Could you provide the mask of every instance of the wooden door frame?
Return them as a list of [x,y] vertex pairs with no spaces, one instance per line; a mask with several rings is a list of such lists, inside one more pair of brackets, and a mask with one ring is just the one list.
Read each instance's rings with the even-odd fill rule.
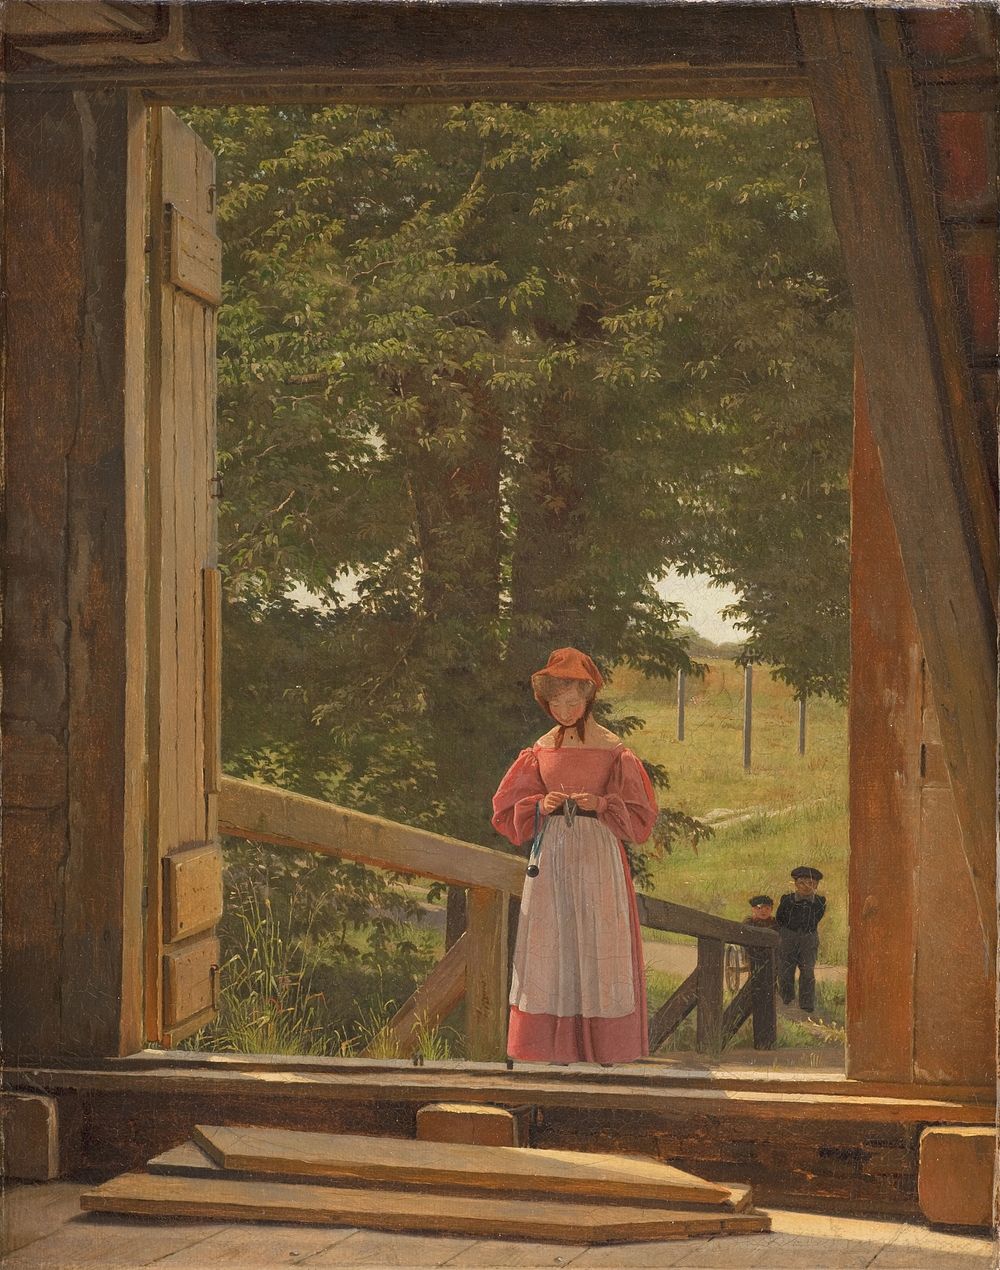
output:
[[[42,101],[49,92],[95,94],[110,87],[145,103],[170,105],[345,101],[394,102],[460,101],[476,95],[528,100],[585,100],[631,97],[809,96],[809,72],[797,49],[796,20],[815,25],[839,17],[823,7],[655,4],[593,4],[573,9],[557,4],[467,6],[445,2],[432,5],[341,4],[263,6],[253,14],[247,5],[171,6],[169,29],[160,44],[132,50],[133,64],[121,63],[122,42],[107,49],[96,42],[33,49],[49,61],[19,62],[16,47],[9,75],[10,87]],[[225,37],[226,21],[248,28],[252,15],[259,34],[257,19],[307,23],[321,17],[321,57],[303,61],[292,50],[246,36],[237,26]],[[884,358],[874,344],[866,352],[867,370]],[[868,21],[868,15],[839,15],[846,23]],[[931,630],[931,644],[940,650],[940,637]],[[913,490],[904,491],[911,502],[921,502]],[[827,73],[813,60],[815,77]]]

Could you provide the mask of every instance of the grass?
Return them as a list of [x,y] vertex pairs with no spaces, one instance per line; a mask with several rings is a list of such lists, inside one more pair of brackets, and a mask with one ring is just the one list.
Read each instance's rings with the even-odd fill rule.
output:
[[[821,962],[844,965],[847,945],[846,898],[848,843],[847,707],[824,699],[808,703],[806,755],[797,754],[798,708],[789,688],[761,667],[755,668],[752,766],[748,774],[742,767],[743,670],[728,661],[710,660],[705,680],[688,679],[685,741],[676,740],[676,681],[651,680],[628,668],[617,670],[608,697],[618,711],[644,718],[644,727],[628,739],[641,757],[666,766],[671,785],[660,800],[695,817],[714,819],[727,811],[711,839],[695,848],[683,845],[653,864],[653,894],[730,918],[746,917],[748,896],[761,891],[777,897],[791,887],[790,868],[809,863],[823,870],[828,907],[821,929]],[[684,936],[665,937],[682,943]]]

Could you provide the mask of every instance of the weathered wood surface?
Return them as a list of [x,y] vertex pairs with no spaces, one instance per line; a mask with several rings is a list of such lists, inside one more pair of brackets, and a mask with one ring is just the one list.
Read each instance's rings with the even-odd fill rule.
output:
[[490,891],[480,887],[471,887],[468,892],[465,941],[467,945],[466,958],[465,1023],[468,1058],[476,1060],[502,1059],[506,1053],[508,1006],[508,896],[504,891]]
[[183,86],[203,100],[214,94],[220,100],[321,100],[362,94],[375,101],[416,89],[440,99],[461,100],[461,94],[488,99],[618,95],[768,95],[805,92],[789,7],[749,10],[737,5],[671,6],[657,10],[648,5],[580,6],[540,3],[529,6],[478,6],[473,21],[465,4],[420,5],[298,3],[169,5],[169,28],[158,41],[35,46],[31,63],[19,56],[16,41],[11,51],[10,66],[19,83],[47,82],[57,73],[78,82],[107,80],[113,58],[116,82],[176,89]]
[[950,777],[941,759],[940,732],[875,450],[867,422],[865,393],[858,391],[852,483],[852,596],[851,839],[848,903],[851,935],[848,957],[847,1065],[852,1078],[971,1083],[992,1079],[994,1034],[993,958],[984,952],[971,878],[965,866]]
[[649,1020],[649,1052],[653,1055],[680,1024],[697,1006],[699,977],[697,967],[661,1006]]
[[921,1211],[929,1222],[951,1225],[992,1227],[993,1172],[996,1143],[995,1134],[987,1128],[955,1127],[934,1127],[921,1133],[919,1148],[918,1193]]
[[723,995],[724,973],[724,946],[719,940],[699,938],[698,943],[696,972],[698,999],[696,1021],[697,1049],[717,1054],[723,1046]]
[[[375,1074],[370,1060],[327,1061],[324,1072],[299,1070],[300,1059],[257,1061],[261,1071],[230,1070],[232,1064],[192,1055],[189,1063],[164,1063],[135,1073],[31,1069],[22,1076],[33,1088],[59,1093],[64,1170],[142,1168],[150,1157],[189,1137],[192,1124],[216,1122],[412,1137],[417,1107],[439,1100],[508,1105],[533,1104],[543,1113],[532,1135],[541,1147],[645,1153],[725,1184],[735,1178],[753,1185],[758,1201],[815,1209],[916,1213],[916,1143],[921,1127],[936,1123],[992,1125],[994,1111],[988,1091],[979,1091],[982,1101],[968,1102],[942,1096],[886,1099],[878,1091],[892,1086],[863,1086],[850,1097],[806,1094],[794,1099],[763,1089],[750,1099],[752,1081],[789,1086],[765,1070],[743,1075],[743,1087],[720,1075],[721,1088],[653,1087],[647,1068],[605,1073],[469,1068],[456,1063],[443,1068],[416,1068],[400,1060],[382,1062]],[[800,1074],[794,1083],[820,1089],[830,1082]],[[713,1081],[711,1073],[691,1073],[687,1080]],[[8,1084],[23,1079],[17,1071],[6,1072]],[[867,1166],[871,1163],[896,1171],[874,1173]]]
[[851,709],[849,717],[850,780],[850,847],[847,902],[850,928],[847,991],[852,1006],[847,1019],[847,1074],[854,1079],[913,1080],[915,868],[920,789],[919,761],[920,749],[919,685],[922,654],[876,449],[868,421],[868,398],[859,366],[856,372],[854,445],[851,487]]
[[323,1223],[388,1230],[419,1230],[601,1243],[621,1240],[681,1238],[697,1234],[717,1234],[769,1230],[770,1218],[758,1213],[726,1213],[585,1204],[370,1191],[342,1187],[242,1180],[161,1176],[140,1173],[124,1175],[81,1195],[81,1207],[91,1211],[233,1220]]
[[[856,1092],[829,1094],[809,1089],[794,1092],[749,1088],[738,1083],[721,1087],[662,1086],[642,1082],[642,1072],[623,1071],[564,1075],[520,1068],[508,1073],[499,1063],[493,1071],[453,1064],[418,1069],[405,1060],[384,1060],[376,1066],[361,1060],[356,1068],[333,1061],[325,1069],[295,1070],[279,1076],[271,1062],[259,1061],[252,1070],[239,1067],[184,1069],[167,1063],[138,1070],[54,1069],[50,1068],[12,1069],[9,1074],[11,1088],[28,1082],[40,1092],[107,1093],[123,1099],[155,1097],[166,1105],[176,1097],[242,1099],[247,1110],[273,1099],[312,1101],[326,1116],[337,1103],[384,1101],[388,1104],[419,1105],[431,1100],[560,1106],[583,1112],[614,1109],[628,1113],[737,1114],[778,1122],[799,1119],[806,1115],[815,1122],[884,1123],[993,1123],[996,1103],[988,1090],[976,1098],[955,1098],[938,1088],[932,1096],[916,1092],[908,1096],[875,1093],[860,1082]],[[233,1120],[230,1102],[226,1116]]]
[[432,1103],[418,1109],[416,1116],[416,1138],[421,1141],[488,1146],[527,1147],[529,1143],[529,1107],[510,1110],[499,1107],[457,1103]]
[[641,926],[751,947],[768,948],[777,946],[780,937],[773,931],[715,916],[687,906],[645,895],[638,894],[637,901]]
[[[215,571],[217,552],[211,477],[215,470],[215,306],[221,293],[221,248],[214,231],[214,156],[171,111],[153,111],[151,300],[152,316],[150,485],[152,490],[149,544],[151,609],[150,688],[150,894],[147,958],[149,1036],[173,1045],[211,1017],[215,983],[192,981],[196,967],[207,976],[218,960],[204,940],[195,948],[174,945],[210,927],[221,908],[221,853],[213,849],[217,826],[215,793],[219,746],[217,612],[220,596]],[[201,908],[184,916],[175,911],[178,882],[196,864]],[[165,879],[174,889],[161,895]]]
[[169,856],[164,860],[165,878],[165,940],[169,942],[185,938],[212,928],[221,916],[223,908],[221,848],[213,843]]
[[916,146],[909,104],[894,94],[883,54],[886,21],[864,10],[800,6],[795,19],[811,81],[833,212],[844,251],[869,396],[870,416],[923,651],[929,667],[970,872],[974,879],[986,951],[995,917],[996,593],[996,515],[983,512],[980,469],[969,457],[967,440],[977,429],[970,400],[950,387],[960,375],[946,293],[927,284],[928,243],[916,230],[934,193],[924,187],[926,165]]
[[220,828],[223,833],[280,846],[356,860],[416,876],[423,876],[461,886],[491,887],[509,894],[520,894],[524,879],[524,863],[520,858],[394,822],[272,787],[223,777],[220,804]]
[[772,948],[764,950],[751,949],[749,955],[751,970],[750,988],[752,997],[753,1041],[756,1050],[774,1049],[777,1043],[777,1007],[775,987],[777,965],[776,950]]
[[508,1146],[479,1146],[344,1134],[312,1133],[278,1129],[197,1125],[191,1139],[224,1169],[285,1177],[323,1177],[346,1183],[369,1182],[420,1184],[440,1190],[453,1186],[490,1192],[542,1190],[547,1194],[592,1199],[616,1199],[653,1204],[682,1203],[732,1209],[735,1201],[731,1189],[705,1181],[668,1165],[605,1153],[531,1150]]
[[3,1028],[7,1058],[129,1052],[142,1043],[135,962],[141,927],[141,809],[142,729],[135,726],[141,700],[142,663],[141,506],[135,481],[142,464],[143,426],[135,363],[142,365],[142,325],[135,308],[142,286],[133,268],[137,211],[128,179],[142,165],[135,107],[126,93],[58,94],[24,94],[5,100],[4,229],[5,355],[3,376],[6,480],[4,558],[3,716],[5,785],[3,820]]
[[387,1027],[398,1037],[401,1051],[406,1055],[417,1048],[420,1031],[438,1027],[464,997],[466,985],[466,967],[467,937],[464,933],[445,954],[427,977],[391,1019]]

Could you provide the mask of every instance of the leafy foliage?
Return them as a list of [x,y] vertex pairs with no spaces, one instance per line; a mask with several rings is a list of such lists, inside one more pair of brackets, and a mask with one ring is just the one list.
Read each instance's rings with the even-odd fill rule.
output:
[[[658,676],[688,665],[679,607],[660,598],[654,584],[670,563],[737,586],[749,657],[773,661],[797,690],[843,694],[846,670],[847,471],[850,440],[850,319],[811,120],[803,103],[672,102],[195,110],[188,115],[218,153],[227,288],[220,333],[222,536],[227,577],[227,747],[234,770],[277,740],[289,750],[300,788],[474,840],[489,841],[484,796],[537,722],[526,680],[553,645],[579,644],[606,666],[621,661]],[[323,608],[308,612],[288,597],[303,587]]]

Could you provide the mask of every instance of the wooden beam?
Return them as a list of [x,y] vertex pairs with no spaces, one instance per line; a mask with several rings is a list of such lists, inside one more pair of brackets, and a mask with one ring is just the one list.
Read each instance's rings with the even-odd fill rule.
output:
[[716,1054],[721,1050],[723,1042],[723,968],[724,945],[715,939],[698,939],[697,977],[698,997],[696,1022],[697,1047],[700,1052]]
[[964,369],[951,297],[936,275],[939,245],[928,221],[934,200],[909,98],[881,62],[896,17],[861,10],[801,6],[796,13],[826,165],[832,208],[845,255],[868,391],[871,420],[916,619],[931,678],[962,829],[965,858],[974,882],[986,942],[995,919],[995,754],[997,546],[996,511],[983,492],[985,474],[976,458],[976,421]]
[[454,885],[492,888],[510,895],[520,894],[524,879],[524,862],[518,857],[355,811],[273,787],[223,777],[220,799],[219,832],[310,853],[330,855],[416,876],[427,877]]
[[437,1027],[459,1003],[465,995],[467,935],[463,934],[444,955],[441,960],[389,1022],[388,1027],[397,1036],[402,1054],[407,1055],[417,1046],[419,1030]]
[[[255,4],[231,0],[207,5],[187,2],[173,6],[183,11],[187,39],[202,66],[215,69],[253,68],[265,76],[277,69],[312,67],[326,70],[423,67],[440,71],[455,68],[590,68],[601,65],[798,68],[794,28],[788,5],[748,11],[738,4],[720,4],[710,7],[626,3],[569,7],[555,0],[526,4],[489,3],[470,6],[462,0],[425,0],[401,5],[372,0],[259,0]],[[85,64],[85,46],[76,55]]]
[[[144,783],[144,435],[142,282],[144,109],[129,93],[68,94],[8,94],[5,104],[4,243],[6,319],[4,377],[6,467],[4,567],[6,585],[3,654],[4,766],[16,769],[19,805],[4,800],[3,1031],[8,1055],[63,1057],[131,1052],[142,1044],[140,959]],[[18,756],[18,750],[44,758],[34,772]]]
[[701,911],[693,908],[639,893],[636,897],[640,924],[653,929],[718,940],[750,947],[768,948],[777,946],[780,937],[772,930],[748,925]]
[[696,968],[688,977],[663,1004],[649,1021],[649,1048],[651,1055],[656,1052],[685,1018],[695,1009],[698,999],[698,972]]
[[468,1058],[479,1060],[496,1060],[505,1056],[508,1012],[507,950],[508,946],[508,898],[504,892],[472,886],[468,893],[466,934],[466,1041]]

